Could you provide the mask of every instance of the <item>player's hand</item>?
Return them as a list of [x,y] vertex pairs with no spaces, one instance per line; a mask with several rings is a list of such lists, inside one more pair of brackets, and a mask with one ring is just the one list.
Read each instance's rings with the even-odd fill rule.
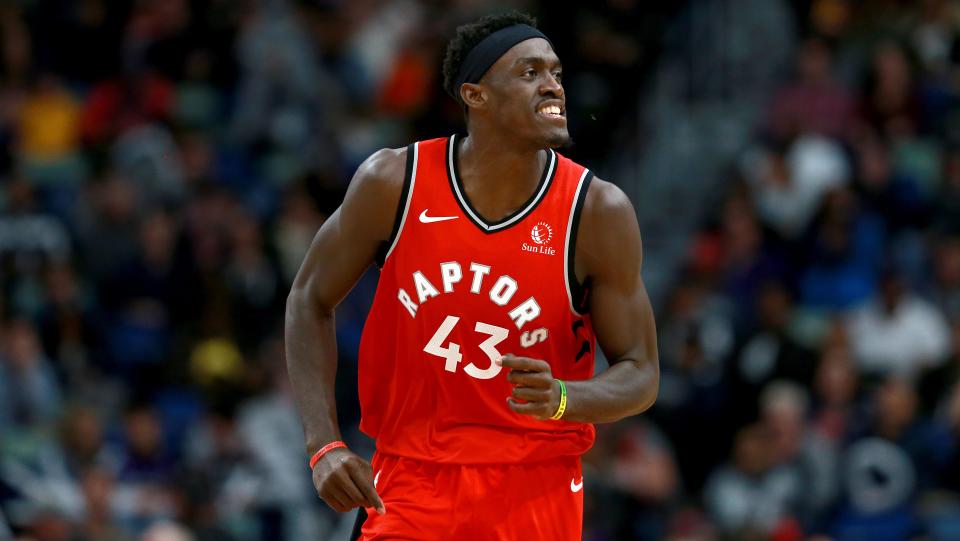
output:
[[513,386],[511,396],[507,398],[508,406],[514,411],[521,414],[528,415],[540,420],[547,420],[555,414],[559,406],[561,391],[558,383],[554,380],[550,366],[546,361],[516,356],[511,354],[505,354],[497,364],[509,369],[507,379]]
[[312,473],[313,483],[320,498],[335,510],[342,513],[359,506],[374,508],[381,515],[387,511],[374,486],[371,464],[346,448],[338,448],[327,453],[316,464]]

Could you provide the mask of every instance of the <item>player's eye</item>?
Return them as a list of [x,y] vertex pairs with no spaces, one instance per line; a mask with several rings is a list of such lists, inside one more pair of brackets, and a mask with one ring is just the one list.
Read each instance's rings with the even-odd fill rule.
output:
[[523,72],[523,76],[527,78],[532,78],[536,76],[536,72],[535,70],[531,68],[532,69],[528,69]]
[[557,82],[561,82],[563,73],[560,71],[558,71],[553,73],[553,75]]

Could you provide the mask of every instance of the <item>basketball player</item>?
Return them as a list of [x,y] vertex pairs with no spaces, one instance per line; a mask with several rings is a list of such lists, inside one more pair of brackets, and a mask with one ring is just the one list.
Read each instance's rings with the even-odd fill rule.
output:
[[[582,526],[583,484],[580,457],[594,443],[593,423],[613,421],[645,411],[656,399],[659,373],[652,311],[641,278],[642,243],[634,209],[621,190],[552,150],[569,143],[560,62],[550,42],[525,15],[514,13],[489,17],[459,28],[447,49],[444,65],[445,87],[466,109],[468,135],[417,142],[403,149],[378,151],[360,166],[341,205],[318,232],[295,281],[287,303],[286,340],[289,372],[304,425],[314,484],[321,498],[339,512],[363,506],[361,540],[580,540]],[[359,367],[360,428],[376,440],[377,451],[369,464],[340,443],[334,399],[336,360],[334,309],[372,261],[381,267],[378,289],[361,339]],[[612,365],[594,377],[595,338]]]

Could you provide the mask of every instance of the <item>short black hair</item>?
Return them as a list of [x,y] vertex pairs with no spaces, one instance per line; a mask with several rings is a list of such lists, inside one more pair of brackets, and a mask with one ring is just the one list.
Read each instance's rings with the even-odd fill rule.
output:
[[518,24],[525,24],[535,27],[537,23],[535,18],[527,14],[517,11],[510,11],[486,16],[474,22],[459,26],[446,48],[442,68],[444,88],[449,95],[459,102],[459,88],[454,88],[459,70],[466,57],[473,48],[489,35],[504,28]]

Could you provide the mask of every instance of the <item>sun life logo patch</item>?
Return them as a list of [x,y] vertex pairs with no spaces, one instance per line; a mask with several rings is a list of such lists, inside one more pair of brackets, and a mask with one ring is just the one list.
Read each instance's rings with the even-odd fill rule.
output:
[[531,238],[533,242],[539,245],[544,245],[549,243],[553,236],[552,228],[546,223],[540,220],[531,230]]

